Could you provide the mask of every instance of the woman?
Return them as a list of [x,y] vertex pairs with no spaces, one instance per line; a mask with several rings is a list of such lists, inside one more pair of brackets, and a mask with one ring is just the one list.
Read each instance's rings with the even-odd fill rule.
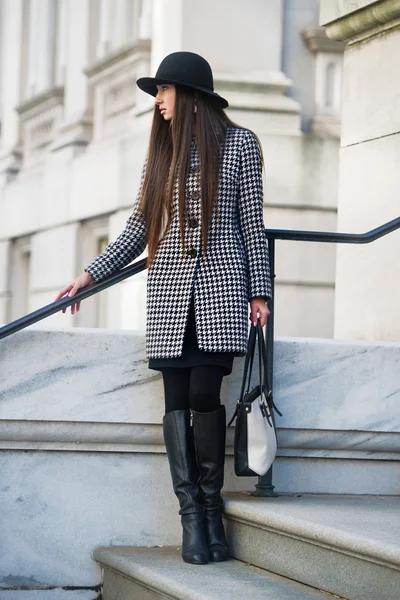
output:
[[[188,52],[174,52],[161,62],[155,78],[142,78],[137,81],[139,87],[156,98],[148,153],[137,202],[123,232],[85,269],[85,273],[62,290],[57,299],[68,293],[71,297],[81,288],[122,268],[138,256],[148,244],[148,268],[146,345],[150,368],[162,371],[165,395],[164,437],[174,489],[179,501],[183,531],[182,556],[185,561],[196,564],[227,560],[228,549],[222,522],[223,501],[220,493],[223,486],[226,424],[225,409],[220,403],[220,392],[223,376],[231,372],[234,355],[245,355],[248,335],[248,302],[251,307],[250,321],[255,325],[258,313],[263,326],[269,313],[266,303],[271,292],[267,244],[263,226],[262,155],[258,140],[253,133],[234,124],[222,110],[228,106],[227,101],[213,91],[213,78],[210,66],[201,56]],[[77,303],[70,308],[72,313],[80,308]]]

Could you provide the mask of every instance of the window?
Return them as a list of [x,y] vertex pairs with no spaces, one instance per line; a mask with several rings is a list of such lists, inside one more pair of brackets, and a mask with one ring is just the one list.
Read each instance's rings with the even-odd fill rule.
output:
[[11,276],[10,280],[11,296],[9,321],[22,317],[29,312],[30,288],[31,249],[30,237],[26,237],[17,239],[12,242],[11,259]]
[[[82,272],[85,267],[97,256],[103,252],[108,243],[109,239],[108,233],[109,221],[107,217],[101,217],[84,222],[81,226],[79,238],[79,259],[78,272]],[[75,324],[79,326],[88,327],[106,327],[108,324],[107,313],[109,292],[106,290],[85,300],[81,310],[76,316]]]
[[[107,308],[108,304],[107,300],[108,292],[105,290],[97,295],[95,308],[96,312],[95,319],[95,326],[103,328],[107,327]],[[97,238],[97,250],[96,255],[103,253],[109,241],[108,236],[102,235]]]

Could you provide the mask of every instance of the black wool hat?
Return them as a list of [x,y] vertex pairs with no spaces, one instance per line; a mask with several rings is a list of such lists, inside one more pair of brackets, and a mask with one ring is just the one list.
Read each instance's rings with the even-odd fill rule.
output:
[[191,52],[179,51],[166,56],[160,64],[155,77],[144,77],[137,80],[138,87],[147,93],[155,97],[157,94],[157,85],[166,84],[173,84],[197,90],[216,99],[223,109],[229,106],[228,102],[214,91],[212,70],[209,64],[204,58],[197,54]]

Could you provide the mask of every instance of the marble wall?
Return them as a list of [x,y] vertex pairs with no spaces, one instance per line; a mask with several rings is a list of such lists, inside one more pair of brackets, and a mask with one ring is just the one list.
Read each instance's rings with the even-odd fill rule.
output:
[[[41,422],[139,424],[160,424],[163,413],[162,388],[160,374],[147,368],[143,333],[85,329],[45,330],[32,327],[2,341],[0,353],[0,417],[1,421]],[[275,395],[285,413],[279,424],[282,429],[328,429],[334,431],[349,431],[400,432],[400,414],[397,410],[400,393],[400,344],[385,342],[377,343],[288,338],[277,338],[275,352]],[[243,360],[237,358],[232,375],[224,380],[223,398],[228,407],[233,409]]]
[[[25,598],[22,587],[45,591],[51,599],[62,599],[65,586],[76,586],[77,598],[95,598],[100,580],[100,570],[91,558],[91,548],[102,545],[153,545],[178,544],[180,535],[176,500],[171,489],[169,472],[162,435],[163,398],[160,374],[147,370],[143,334],[81,329],[58,331],[32,328],[3,340],[0,347],[0,592],[6,599]],[[355,493],[400,494],[400,343],[358,343],[293,339],[277,339],[275,354],[275,399],[284,415],[278,421],[279,455],[274,467],[274,484],[280,492]],[[228,429],[225,491],[252,490],[256,482],[254,478],[234,477],[232,451],[233,427]],[[225,379],[222,393],[228,414],[232,413],[237,396],[243,361],[237,359],[231,376]]]

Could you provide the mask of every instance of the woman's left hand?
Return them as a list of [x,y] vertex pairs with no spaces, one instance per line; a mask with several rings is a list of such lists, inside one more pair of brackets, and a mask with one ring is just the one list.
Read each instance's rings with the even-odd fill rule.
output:
[[258,312],[260,317],[260,321],[262,328],[266,324],[268,316],[271,315],[265,300],[261,297],[256,297],[251,299],[250,304],[251,309],[250,316],[250,320],[255,327],[257,324]]

